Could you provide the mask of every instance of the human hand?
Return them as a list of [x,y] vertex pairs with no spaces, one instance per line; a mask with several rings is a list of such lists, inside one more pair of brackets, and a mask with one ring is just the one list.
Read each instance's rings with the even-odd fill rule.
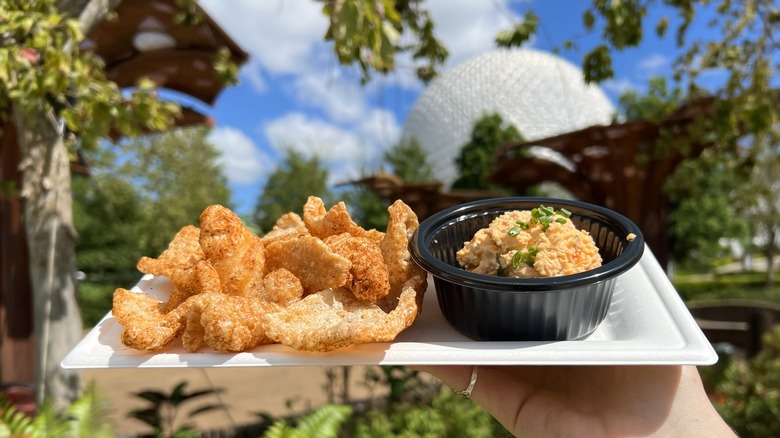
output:
[[[480,366],[471,397],[516,436],[533,437],[568,436],[576,437],[651,436],[691,437],[706,436],[710,438],[736,436],[717,413],[705,393],[696,367],[660,366]],[[468,385],[472,368],[468,366],[415,366],[416,370],[430,373],[452,388],[460,390]]]

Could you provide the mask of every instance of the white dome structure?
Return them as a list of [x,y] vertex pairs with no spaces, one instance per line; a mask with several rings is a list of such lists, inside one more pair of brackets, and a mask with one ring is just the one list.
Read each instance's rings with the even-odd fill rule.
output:
[[402,139],[416,138],[427,153],[436,177],[446,184],[452,183],[457,173],[455,160],[464,144],[468,142],[475,122],[485,114],[498,113],[505,121],[514,125],[526,140],[540,139],[584,128],[590,126],[610,123],[614,112],[613,105],[599,87],[585,84],[581,70],[562,58],[550,53],[527,49],[513,50],[500,49],[477,56],[452,68],[433,81],[423,93],[409,114],[403,128]]

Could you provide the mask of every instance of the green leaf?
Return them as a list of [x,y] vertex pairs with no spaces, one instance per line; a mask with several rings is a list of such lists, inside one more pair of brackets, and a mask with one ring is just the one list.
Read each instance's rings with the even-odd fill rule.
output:
[[595,17],[594,13],[590,10],[587,10],[587,11],[583,13],[582,19],[583,25],[584,26],[586,30],[590,31],[593,29],[595,22]]
[[612,59],[608,47],[602,44],[597,47],[586,54],[583,61],[583,70],[584,78],[586,83],[599,83],[614,76],[612,65]]
[[655,28],[656,34],[659,37],[664,37],[667,31],[669,23],[669,18],[665,16],[660,19],[659,20],[656,24]]

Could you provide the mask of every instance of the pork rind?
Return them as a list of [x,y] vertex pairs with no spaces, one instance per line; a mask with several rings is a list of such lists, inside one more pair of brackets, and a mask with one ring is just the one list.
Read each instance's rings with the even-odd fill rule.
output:
[[245,227],[237,215],[223,206],[213,205],[205,209],[200,218],[200,228],[189,226],[182,229],[158,259],[144,257],[137,266],[145,272],[169,277],[173,284],[170,298],[164,304],[145,294],[119,289],[114,294],[114,314],[123,327],[122,342],[133,348],[158,351],[180,335],[185,351],[193,352],[207,346],[218,352],[246,351],[263,344],[280,343],[299,350],[327,351],[359,343],[390,341],[412,324],[421,311],[422,296],[427,286],[425,273],[411,259],[407,244],[418,224],[416,215],[401,201],[390,206],[387,232],[363,229],[352,220],[344,203],[338,203],[327,211],[319,198],[310,197],[303,209],[303,218],[293,211],[281,216],[272,230],[261,238]]
[[347,258],[350,262],[349,279],[344,286],[361,301],[374,302],[386,296],[390,290],[388,269],[379,246],[369,239],[364,237],[355,237],[348,233],[344,233],[325,238],[325,244],[336,253]]
[[304,222],[299,215],[293,212],[289,212],[281,216],[277,221],[271,231],[263,236],[261,240],[266,246],[274,242],[282,240],[298,238],[310,234]]
[[181,229],[158,258],[142,257],[137,264],[137,269],[142,273],[162,276],[171,277],[176,269],[192,267],[199,261],[205,258],[204,252],[201,248],[199,241],[200,231],[197,227],[189,225]]
[[214,294],[201,294],[193,300],[187,316],[186,327],[182,341],[185,351],[194,352],[206,344],[218,352],[238,352],[251,349],[261,344],[273,343],[272,339],[266,336],[266,330],[260,319],[267,313],[278,311],[278,305],[245,296],[237,296],[218,293]]
[[417,302],[418,291],[414,287],[420,283],[410,280],[407,287],[403,287],[397,305],[388,313],[376,304],[358,300],[355,296],[345,289],[329,289],[315,293],[285,308],[279,312],[266,314],[264,319],[267,329],[267,335],[278,342],[298,350],[315,351],[328,351],[360,343],[392,341],[401,332],[412,324],[418,315],[420,308]]
[[259,237],[242,224],[241,219],[232,211],[220,205],[213,205],[206,208],[200,217],[201,227],[199,242],[205,256],[212,263],[220,278],[224,292],[233,295],[250,295],[258,293],[262,287],[263,273],[265,262],[265,249]]
[[189,308],[189,304],[181,303],[174,311],[163,313],[158,301],[154,297],[120,288],[113,293],[113,315],[124,328],[121,338],[122,342],[129,347],[141,350],[160,350],[183,332],[184,326],[184,320]]
[[310,293],[329,288],[337,288],[345,285],[349,277],[350,263],[349,259],[334,252],[321,240],[313,236],[303,236],[296,239],[288,239],[274,242],[266,248],[268,259],[268,269],[272,271],[278,269],[283,268],[289,271],[299,279],[306,293]]
[[331,209],[326,211],[323,201],[319,197],[310,196],[303,208],[303,219],[306,226],[311,234],[321,239],[324,239],[330,236],[346,233],[358,237],[366,237],[373,241],[378,242],[383,238],[383,233],[374,229],[370,230],[365,230],[353,221],[348,212],[345,203],[341,202],[334,205]]

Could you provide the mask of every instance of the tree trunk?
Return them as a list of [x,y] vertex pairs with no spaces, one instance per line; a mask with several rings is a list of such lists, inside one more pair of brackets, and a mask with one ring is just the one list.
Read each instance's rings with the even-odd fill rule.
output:
[[77,372],[64,370],[58,366],[66,354],[81,338],[82,322],[75,296],[75,231],[73,226],[70,172],[68,152],[56,122],[44,109],[27,117],[14,110],[21,161],[19,165],[22,173],[22,185],[21,192],[29,252],[30,272],[33,290],[34,324],[36,335],[36,400],[40,405],[45,395],[58,407],[64,407],[78,397],[81,387],[81,377]]

